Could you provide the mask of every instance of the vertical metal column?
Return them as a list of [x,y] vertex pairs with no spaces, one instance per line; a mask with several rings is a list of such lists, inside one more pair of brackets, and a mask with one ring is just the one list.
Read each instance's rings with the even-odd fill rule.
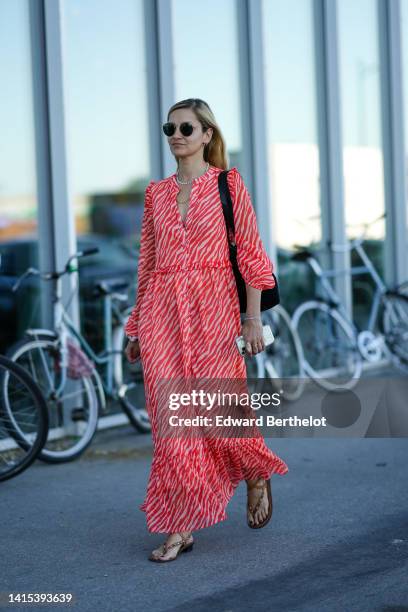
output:
[[[52,246],[53,252],[52,263],[58,270],[62,270],[67,258],[76,251],[76,239],[72,196],[69,183],[68,161],[67,156],[68,152],[66,128],[64,89],[64,55],[62,21],[62,5],[61,0],[44,0],[44,24],[45,38],[43,42],[45,53],[45,63],[48,121],[48,135],[44,127],[41,146],[44,157],[44,168],[49,162],[49,176],[47,181],[42,177],[44,184],[39,186],[40,207],[48,207],[41,214],[41,220],[44,221],[44,215],[49,215],[46,232],[52,231]],[[77,294],[70,304],[69,313],[77,327],[79,327],[79,302]],[[75,284],[74,274],[63,278],[63,299],[66,300]],[[40,200],[45,194],[45,202]],[[46,268],[50,267],[49,261]]]
[[[337,244],[345,244],[347,239],[345,223],[345,210],[343,176],[343,156],[342,143],[340,83],[339,72],[336,0],[314,0],[315,32],[315,43],[317,78],[318,132],[320,163],[320,180],[323,241],[328,239]],[[352,304],[351,293],[351,276],[340,276],[335,279],[334,284],[347,310],[351,313]],[[331,258],[331,265],[339,271],[350,266],[350,253],[334,253]]]
[[[30,42],[33,95],[33,112],[35,147],[36,186],[37,192],[39,268],[43,271],[49,271],[55,269],[54,226],[53,216],[50,142],[49,131],[47,94],[47,78],[45,42],[44,11],[43,0],[33,0],[29,4]],[[51,287],[49,283],[40,282],[41,318],[41,325],[45,327],[52,327],[52,318]]]
[[158,126],[160,133],[161,170],[163,178],[175,172],[176,161],[171,153],[166,139],[162,133],[160,126],[166,119],[168,110],[172,104],[176,102],[174,95],[174,71],[172,37],[172,15],[171,0],[156,0],[155,5],[156,39],[157,50],[156,53],[156,67],[152,72],[152,77],[157,78],[158,86],[158,96],[159,104],[158,109],[154,105],[154,111],[159,113],[158,120]]
[[262,0],[237,0],[238,16],[238,35],[239,43],[240,87],[242,104],[243,154],[243,160],[244,166],[247,170],[246,183],[253,197],[261,238],[267,250],[277,269],[276,246],[274,236],[269,188],[268,153],[267,131],[265,127],[267,123],[267,116],[265,94],[264,56],[262,22]]
[[253,165],[252,162],[253,157],[251,127],[251,96],[250,91],[251,87],[250,68],[249,16],[249,9],[247,0],[236,0],[235,4],[237,36],[237,48],[238,52],[236,60],[238,65],[238,88],[240,100],[240,126],[242,134],[242,149],[240,153],[240,171],[247,187],[252,195],[254,187]]
[[151,176],[153,180],[159,180],[174,172],[175,163],[161,129],[161,124],[166,118],[168,109],[174,102],[174,85],[171,19],[171,3],[167,0],[144,0],[145,39],[147,78],[148,117],[150,140],[150,158]]
[[407,229],[407,216],[404,137],[403,87],[402,82],[402,47],[400,25],[401,15],[400,0],[378,0],[378,13],[380,53],[381,96],[383,153],[384,163],[384,177],[386,220],[385,254],[386,274],[387,281],[393,285],[406,280],[408,271],[407,260],[408,252]]
[[150,148],[149,152],[150,156],[150,175],[153,180],[159,180],[163,178],[162,171],[162,152],[160,122],[161,124],[160,95],[159,62],[158,58],[159,46],[157,27],[157,16],[156,3],[149,0],[144,0],[144,17],[146,72],[147,102],[147,119],[149,127],[148,131]]

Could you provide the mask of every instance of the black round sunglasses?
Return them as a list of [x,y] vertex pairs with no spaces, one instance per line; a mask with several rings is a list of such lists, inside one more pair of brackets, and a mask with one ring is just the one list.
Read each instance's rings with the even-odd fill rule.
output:
[[[194,127],[190,122],[182,122],[180,125],[180,131],[182,135],[188,137],[193,133]],[[176,124],[172,122],[165,122],[162,127],[164,134],[169,137],[173,136],[176,131]]]

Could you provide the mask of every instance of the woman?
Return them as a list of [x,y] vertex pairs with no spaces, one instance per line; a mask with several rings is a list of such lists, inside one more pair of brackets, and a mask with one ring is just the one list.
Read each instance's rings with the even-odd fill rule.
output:
[[262,528],[269,520],[272,510],[270,479],[271,473],[286,474],[288,466],[267,447],[262,436],[232,439],[169,440],[157,434],[162,419],[169,416],[158,409],[158,380],[180,377],[246,379],[245,359],[237,350],[235,338],[242,333],[249,355],[265,350],[260,313],[260,290],[274,286],[271,263],[262,244],[249,194],[236,167],[228,172],[228,184],[233,202],[238,265],[247,287],[247,312],[242,325],[234,274],[230,263],[226,229],[218,188],[218,175],[227,165],[224,140],[209,105],[200,99],[186,99],[170,107],[164,130],[172,153],[177,161],[177,172],[163,180],[150,182],[146,189],[138,271],[138,287],[136,303],[124,329],[129,341],[126,348],[127,359],[131,362],[142,359],[146,404],[151,422],[154,451],[146,498],[140,507],[146,514],[148,531],[168,534],[166,541],[151,553],[150,560],[161,562],[173,561],[180,552],[191,550],[194,542],[192,532],[226,519],[226,507],[240,481],[246,479],[248,492],[247,521],[251,528]]

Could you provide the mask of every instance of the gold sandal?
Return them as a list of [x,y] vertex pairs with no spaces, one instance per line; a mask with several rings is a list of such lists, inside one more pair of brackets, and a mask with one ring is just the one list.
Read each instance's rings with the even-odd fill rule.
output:
[[[188,538],[181,536],[181,540],[175,542],[169,545],[168,546],[166,542],[159,548],[163,548],[163,552],[158,555],[154,555],[153,553],[149,556],[149,560],[156,562],[165,562],[172,561],[176,559],[180,553],[185,552],[190,552],[193,548],[194,540],[187,544]],[[176,546],[180,546],[180,548],[175,556],[171,558],[167,559],[161,559],[169,550]]]
[[251,524],[247,517],[247,523],[250,528],[254,529],[258,529],[264,527],[268,523],[271,518],[273,509],[272,496],[270,483],[270,479],[261,479],[257,480],[263,480],[266,482],[261,485],[257,483],[251,485],[247,485],[247,491],[248,491],[254,488],[258,488],[262,489],[262,493],[259,498],[254,508],[249,504],[249,495],[248,497],[247,508],[252,516],[253,520],[258,509],[264,497],[266,488],[267,492],[269,505],[268,509],[268,513],[265,519],[261,522]]

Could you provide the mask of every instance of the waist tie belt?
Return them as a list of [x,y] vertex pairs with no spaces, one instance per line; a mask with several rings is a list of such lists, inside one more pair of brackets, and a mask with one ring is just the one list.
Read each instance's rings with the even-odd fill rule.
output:
[[194,270],[216,268],[226,268],[231,266],[230,260],[210,260],[205,262],[194,262],[183,264],[176,264],[168,266],[155,268],[153,273],[160,274],[173,273],[189,271]]

